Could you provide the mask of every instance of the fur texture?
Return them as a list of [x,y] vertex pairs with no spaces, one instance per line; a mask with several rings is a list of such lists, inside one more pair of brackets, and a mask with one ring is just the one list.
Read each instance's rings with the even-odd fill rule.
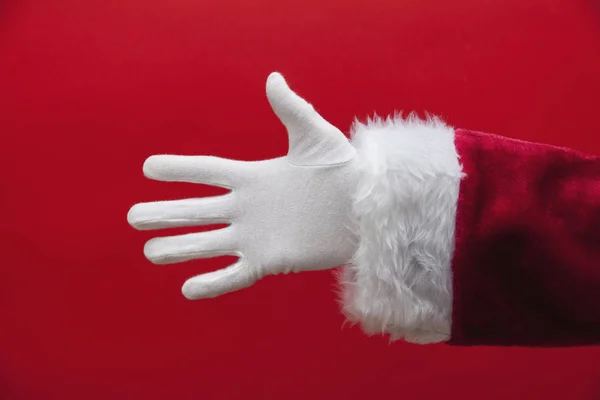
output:
[[389,334],[392,340],[401,339],[415,343],[433,343],[449,340],[451,330],[452,298],[451,262],[453,251],[457,201],[462,171],[454,144],[454,130],[437,118],[420,119],[414,116],[404,119],[400,114],[386,119],[375,117],[365,123],[355,122],[351,134],[358,156],[359,181],[353,200],[353,214],[359,245],[352,262],[341,269],[339,276],[343,312],[351,322],[359,323],[367,334]]

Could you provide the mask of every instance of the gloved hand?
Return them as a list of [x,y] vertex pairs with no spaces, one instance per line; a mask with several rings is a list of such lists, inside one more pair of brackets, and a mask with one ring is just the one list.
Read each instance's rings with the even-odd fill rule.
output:
[[288,130],[289,150],[286,157],[254,162],[246,162],[207,156],[160,155],[148,157],[143,168],[144,174],[151,179],[213,185],[231,189],[228,194],[221,196],[135,204],[129,211],[128,221],[136,229],[144,230],[226,223],[226,228],[198,233],[150,239],[144,249],[145,256],[155,264],[165,264],[226,255],[239,256],[238,262],[221,270],[196,276],[186,281],[181,290],[187,299],[209,298],[247,287],[266,275],[332,268],[349,262],[356,250],[357,240],[353,233],[351,216],[352,198],[357,182],[355,150],[343,133],[320,116],[312,106],[293,92],[279,73],[268,76],[266,88],[268,99],[275,113]]

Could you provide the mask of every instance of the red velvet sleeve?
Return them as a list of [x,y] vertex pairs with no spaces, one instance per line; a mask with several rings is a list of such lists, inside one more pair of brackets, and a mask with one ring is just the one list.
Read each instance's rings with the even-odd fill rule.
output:
[[452,345],[495,345],[562,346],[600,344],[600,158],[581,154],[572,150],[514,140],[476,132],[457,130],[455,142],[466,177],[461,181],[456,224],[456,243],[452,266],[453,286]]

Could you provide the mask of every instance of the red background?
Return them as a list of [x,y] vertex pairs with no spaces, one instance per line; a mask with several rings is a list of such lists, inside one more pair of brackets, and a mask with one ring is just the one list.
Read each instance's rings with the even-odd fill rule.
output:
[[451,348],[443,345],[421,347],[364,336],[358,328],[344,327],[335,299],[334,280],[329,272],[267,278],[249,289],[211,300],[189,302],[179,292],[186,277],[231,263],[230,259],[207,260],[172,266],[154,266],[143,258],[142,245],[154,232],[135,232],[126,222],[127,210],[135,202],[211,194],[212,188],[152,182],[141,176],[143,159],[154,153],[209,154],[242,159],[258,159],[285,154],[287,142],[284,130],[270,110],[264,94],[265,77],[276,69],[331,122],[347,130],[353,118],[400,109],[439,113],[455,126],[572,147],[600,155],[598,116],[600,85],[600,7],[597,1],[554,0],[370,1],[66,0],[0,1],[0,248],[0,398],[5,399],[105,399],[109,398],[178,399],[280,398],[290,399],[377,398],[596,399],[600,397],[600,349]]

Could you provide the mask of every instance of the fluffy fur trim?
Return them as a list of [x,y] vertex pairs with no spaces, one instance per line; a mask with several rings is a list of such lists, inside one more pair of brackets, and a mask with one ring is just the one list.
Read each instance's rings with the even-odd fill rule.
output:
[[392,340],[400,339],[421,344],[445,341],[450,338],[452,302],[451,262],[454,246],[455,219],[460,180],[463,175],[454,143],[454,130],[436,118],[420,119],[411,115],[405,119],[398,115],[387,119],[373,118],[364,123],[356,122],[352,129],[352,142],[357,150],[359,179],[353,202],[353,214],[359,245],[352,262],[341,269],[339,276],[343,312],[351,322],[359,323],[367,334],[390,334]]

